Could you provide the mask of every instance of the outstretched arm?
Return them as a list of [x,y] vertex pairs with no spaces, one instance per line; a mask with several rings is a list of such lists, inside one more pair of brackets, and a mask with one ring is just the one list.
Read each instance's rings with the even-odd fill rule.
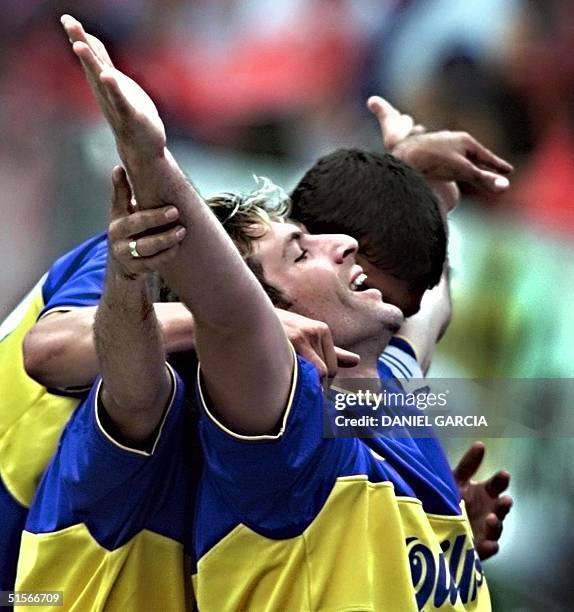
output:
[[263,434],[274,430],[286,406],[293,372],[293,354],[270,301],[252,273],[247,268],[229,237],[193,187],[186,179],[166,147],[165,130],[152,101],[136,83],[114,68],[102,44],[85,33],[80,23],[66,15],[62,22],[115,136],[118,151],[127,171],[138,204],[143,210],[170,203],[178,208],[182,225],[187,228],[187,234],[178,249],[177,258],[159,271],[194,314],[196,326],[196,342],[204,379],[212,402],[227,425],[242,433]]
[[[70,390],[91,385],[99,373],[93,335],[93,326],[97,307],[87,307],[66,311],[52,312],[36,323],[26,336],[23,349],[25,367],[29,376],[45,387]],[[334,346],[331,332],[325,324],[288,311],[278,310],[277,314],[290,341],[298,354],[304,357],[316,367],[321,377],[334,376],[338,367],[354,367],[359,361],[358,355]],[[161,329],[167,354],[195,349],[195,328],[192,315],[182,303],[169,303],[154,303],[154,310]]]
[[[512,166],[489,150],[467,133],[444,131],[427,133],[424,127],[416,125],[412,117],[397,110],[389,102],[378,96],[372,96],[367,102],[367,106],[377,119],[384,145],[391,153],[412,166],[424,175],[436,194],[444,217],[457,205],[460,196],[456,181],[465,181],[480,189],[496,193],[506,190],[509,186],[508,174],[512,172]],[[418,359],[424,372],[428,369],[436,343],[442,336],[450,321],[452,310],[447,270],[439,285],[425,293],[420,312],[407,320],[399,333],[406,336],[417,348]]]
[[[23,351],[25,368],[29,376],[44,386],[50,388],[67,389],[90,386],[99,373],[93,337],[93,327],[97,306],[52,312],[38,321],[25,337]],[[191,313],[180,303],[154,303],[154,309],[161,329],[167,353],[172,353],[194,349],[193,323]]]

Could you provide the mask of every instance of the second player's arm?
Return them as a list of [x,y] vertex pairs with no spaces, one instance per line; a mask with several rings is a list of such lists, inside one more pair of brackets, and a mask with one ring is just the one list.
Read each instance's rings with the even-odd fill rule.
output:
[[452,313],[452,306],[450,292],[447,263],[439,284],[432,289],[425,291],[419,312],[405,320],[397,335],[406,339],[413,347],[416,353],[417,360],[425,376],[431,363],[435,347],[449,325]]
[[[95,315],[97,307],[93,306],[64,311],[51,312],[36,323],[25,338],[23,348],[24,364],[28,375],[44,386],[54,388],[66,389],[91,385],[99,372],[94,344],[93,329]],[[154,310],[163,335],[166,352],[171,353],[192,349],[194,345],[192,317],[188,310],[180,303],[155,303]]]

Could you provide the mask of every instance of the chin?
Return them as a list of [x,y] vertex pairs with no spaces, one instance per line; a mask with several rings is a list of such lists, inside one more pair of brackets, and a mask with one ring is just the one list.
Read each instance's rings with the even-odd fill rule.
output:
[[404,317],[402,311],[396,306],[395,306],[386,303],[385,307],[384,318],[385,327],[389,330],[394,333],[398,331],[402,325],[404,321]]

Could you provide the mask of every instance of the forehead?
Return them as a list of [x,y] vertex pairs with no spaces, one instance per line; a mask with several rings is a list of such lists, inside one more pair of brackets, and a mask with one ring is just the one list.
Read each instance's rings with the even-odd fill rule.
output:
[[279,262],[284,258],[285,252],[303,233],[302,228],[297,224],[290,222],[281,223],[272,221],[266,229],[263,235],[255,242],[253,250],[254,254],[262,264],[268,263]]

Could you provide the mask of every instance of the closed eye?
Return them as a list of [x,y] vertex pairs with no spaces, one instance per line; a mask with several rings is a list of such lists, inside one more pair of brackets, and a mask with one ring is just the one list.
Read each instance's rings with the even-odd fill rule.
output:
[[296,264],[297,263],[307,259],[307,255],[308,251],[307,249],[303,249],[301,254],[294,260]]

